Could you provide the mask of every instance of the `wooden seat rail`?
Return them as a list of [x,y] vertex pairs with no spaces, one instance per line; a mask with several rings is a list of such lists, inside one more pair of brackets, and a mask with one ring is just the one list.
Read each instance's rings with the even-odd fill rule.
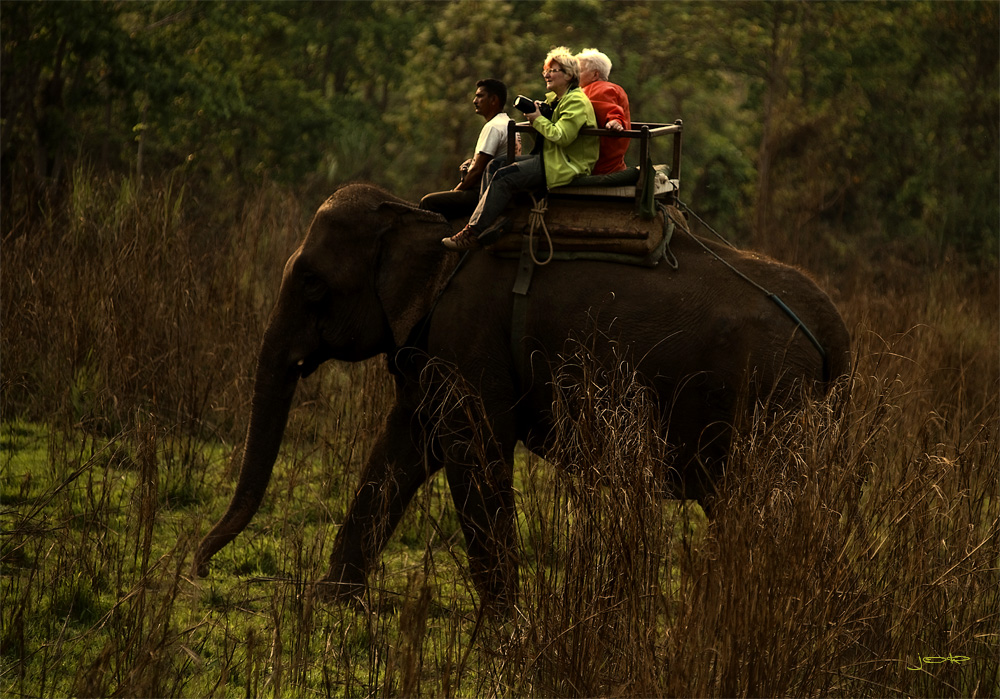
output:
[[[640,139],[639,150],[640,177],[636,187],[636,196],[638,201],[648,178],[654,174],[645,166],[649,159],[652,139],[669,134],[673,134],[672,154],[670,178],[680,180],[681,146],[683,123],[680,118],[672,124],[633,122],[631,129],[618,131],[602,128],[587,127],[580,130],[580,135],[586,136]],[[508,122],[507,163],[514,162],[516,145],[515,133],[536,133],[529,122],[516,122],[512,120]]]

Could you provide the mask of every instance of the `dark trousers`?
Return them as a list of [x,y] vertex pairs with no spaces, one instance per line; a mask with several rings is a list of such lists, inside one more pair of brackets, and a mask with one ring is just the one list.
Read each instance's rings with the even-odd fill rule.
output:
[[[496,173],[500,169],[504,167],[508,164],[506,154],[504,153],[498,155],[489,162],[480,181],[479,196],[482,197]],[[522,156],[514,156],[517,158]]]
[[478,200],[478,190],[455,190],[431,193],[423,197],[419,203],[420,208],[436,212],[442,214],[446,219],[450,220],[467,217],[472,214],[476,207]]
[[545,173],[541,155],[517,156],[515,162],[495,170],[490,181],[486,181],[490,174],[489,166],[484,177],[485,190],[469,221],[469,226],[481,233],[497,220],[516,192],[533,190],[545,187]]

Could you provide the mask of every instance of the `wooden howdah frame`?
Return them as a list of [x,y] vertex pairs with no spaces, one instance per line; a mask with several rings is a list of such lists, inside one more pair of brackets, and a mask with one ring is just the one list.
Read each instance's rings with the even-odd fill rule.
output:
[[[621,131],[599,128],[585,127],[580,130],[580,135],[591,137],[604,137],[638,139],[640,150],[639,154],[640,176],[635,188],[637,203],[644,189],[646,178],[654,175],[653,171],[644,166],[650,157],[652,139],[670,134],[673,135],[672,157],[669,178],[680,181],[681,145],[682,141],[683,123],[681,119],[677,119],[672,124],[633,122],[630,129]],[[508,163],[514,162],[516,146],[516,133],[530,133],[537,134],[529,122],[516,122],[512,120],[508,121],[507,158]]]

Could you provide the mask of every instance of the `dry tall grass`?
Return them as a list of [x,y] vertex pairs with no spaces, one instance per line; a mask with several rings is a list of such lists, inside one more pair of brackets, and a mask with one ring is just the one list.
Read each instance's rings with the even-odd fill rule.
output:
[[478,619],[457,522],[442,480],[425,487],[392,541],[362,608],[318,604],[306,586],[325,572],[329,549],[391,394],[380,362],[326,368],[301,386],[270,494],[250,529],[216,558],[214,578],[196,583],[186,577],[194,537],[224,508],[234,477],[231,466],[245,424],[254,352],[286,259],[316,206],[267,187],[230,215],[219,215],[180,185],[103,181],[79,172],[66,208],[7,225],[2,244],[2,557],[0,691],[11,696],[443,695],[844,696],[996,696],[1000,687],[1000,496],[997,274],[955,267],[901,272],[891,261],[827,280],[854,331],[857,368],[851,386],[780,420],[755,420],[734,446],[719,520],[708,526],[697,508],[658,499],[653,484],[665,446],[655,434],[643,392],[628,374],[601,378],[602,390],[562,404],[560,440],[577,464],[567,473],[522,453],[516,467],[522,581],[519,619],[505,622]]

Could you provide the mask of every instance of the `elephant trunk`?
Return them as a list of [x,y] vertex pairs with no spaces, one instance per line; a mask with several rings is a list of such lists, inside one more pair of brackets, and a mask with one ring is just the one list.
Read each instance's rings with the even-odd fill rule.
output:
[[208,575],[210,558],[235,538],[248,524],[259,508],[270,479],[284,433],[292,400],[301,372],[300,365],[289,360],[287,351],[274,338],[281,335],[272,327],[266,334],[258,360],[250,420],[237,487],[227,511],[200,543],[194,559],[194,572],[202,578]]

